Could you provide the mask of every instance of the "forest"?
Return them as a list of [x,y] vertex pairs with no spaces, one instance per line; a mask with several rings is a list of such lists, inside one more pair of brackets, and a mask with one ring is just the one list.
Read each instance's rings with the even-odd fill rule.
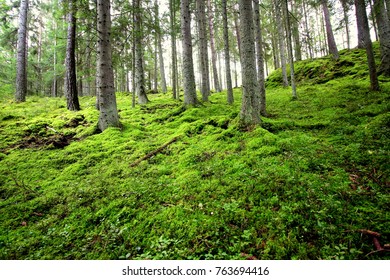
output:
[[389,164],[390,104],[390,0],[384,0],[121,0],[0,0],[0,259],[5,260],[120,260],[344,260],[390,260],[390,168]]

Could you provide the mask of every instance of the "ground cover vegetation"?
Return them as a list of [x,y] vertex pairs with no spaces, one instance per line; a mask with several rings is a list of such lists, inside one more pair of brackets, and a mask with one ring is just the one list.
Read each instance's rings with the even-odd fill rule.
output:
[[387,251],[376,252],[371,231],[382,234],[376,239],[383,247],[390,242],[390,190],[389,186],[390,84],[381,76],[381,91],[370,92],[364,50],[341,51],[339,62],[328,57],[299,62],[295,65],[299,99],[292,101],[290,88],[282,87],[281,71],[272,73],[267,82],[267,117],[262,117],[262,125],[239,130],[240,89],[234,89],[235,104],[226,105],[226,91],[209,96],[210,101],[196,107],[184,109],[182,101],[172,99],[170,93],[150,95],[148,104],[132,108],[130,93],[116,93],[122,128],[108,128],[102,133],[97,133],[98,112],[95,108],[95,97],[80,97],[81,111],[68,112],[64,98],[28,96],[26,103],[17,103],[8,96],[2,96],[0,115],[0,259],[274,259],[390,259]]

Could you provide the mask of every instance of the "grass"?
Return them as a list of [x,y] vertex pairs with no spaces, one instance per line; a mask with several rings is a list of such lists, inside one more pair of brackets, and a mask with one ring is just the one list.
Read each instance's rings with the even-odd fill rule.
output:
[[[364,229],[380,232],[382,245],[390,241],[389,137],[390,117],[389,109],[390,85],[382,82],[382,92],[369,92],[367,79],[348,75],[318,84],[307,81],[298,88],[298,101],[291,101],[291,90],[275,86],[267,90],[269,118],[263,118],[262,126],[245,132],[238,129],[240,89],[235,90],[236,104],[227,106],[224,93],[213,94],[209,102],[200,107],[183,110],[181,102],[170,99],[169,95],[150,95],[151,103],[131,109],[131,97],[124,92],[117,95],[123,129],[110,128],[99,134],[95,133],[98,113],[94,108],[94,97],[81,97],[82,111],[68,113],[61,98],[30,97],[21,105],[4,98],[0,107],[0,259],[244,259],[250,256],[260,259],[390,259],[387,252],[369,254],[374,250],[372,240],[358,231]],[[179,138],[156,155],[131,168],[133,162],[166,143],[175,137]]]

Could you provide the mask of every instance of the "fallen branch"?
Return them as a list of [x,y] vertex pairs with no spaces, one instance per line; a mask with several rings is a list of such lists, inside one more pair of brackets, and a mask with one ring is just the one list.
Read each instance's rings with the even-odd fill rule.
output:
[[141,158],[140,158],[131,164],[130,163],[130,167],[132,167],[136,166],[143,161],[148,159],[159,153],[168,146],[173,143],[177,141],[179,137],[180,136],[176,136],[168,142],[161,146],[155,150],[149,153]]

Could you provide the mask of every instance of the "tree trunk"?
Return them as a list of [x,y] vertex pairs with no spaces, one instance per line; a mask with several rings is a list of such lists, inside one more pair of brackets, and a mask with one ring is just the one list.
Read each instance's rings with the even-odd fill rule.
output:
[[143,50],[144,46],[142,44],[143,37],[142,22],[141,0],[133,0],[133,3],[135,11],[135,21],[134,25],[135,29],[135,55],[136,63],[135,67],[136,91],[138,99],[138,104],[145,104],[149,101],[146,94],[145,83],[144,69],[143,62],[144,59],[143,54]]
[[[299,28],[298,23],[299,25],[298,16],[295,16],[291,23],[293,40],[294,40],[294,47],[295,61],[301,61],[302,59],[302,49],[300,37]],[[298,15],[298,10],[296,9],[296,5],[295,1],[293,2],[292,3],[292,12],[296,15]]]
[[156,0],[155,4],[156,18],[157,38],[158,50],[159,66],[160,70],[161,88],[163,93],[167,93],[167,88],[165,74],[164,59],[163,55],[162,40],[162,33],[161,28],[159,22],[159,11],[158,4],[157,0]]
[[340,0],[341,3],[343,8],[344,21],[346,34],[347,42],[347,48],[350,49],[350,39],[349,20],[349,16],[348,14],[350,6],[349,1],[350,0]]
[[390,0],[385,0],[386,6],[387,16],[390,21]]
[[80,110],[80,107],[78,97],[77,79],[76,72],[76,61],[75,57],[76,39],[76,16],[75,18],[76,9],[74,0],[70,0],[68,8],[69,9],[67,17],[68,25],[67,36],[66,59],[65,91],[65,95],[67,100],[67,109],[71,111],[76,111]]
[[305,19],[305,27],[306,43],[308,50],[310,59],[313,59],[314,55],[313,51],[312,40],[310,35],[308,23],[308,19],[307,15],[308,15],[306,7],[306,4],[304,0],[302,3],[304,17]]
[[110,1],[101,0],[97,0],[97,12],[98,18],[97,22],[98,42],[97,81],[98,100],[99,104],[98,105],[100,112],[98,124],[98,128],[102,131],[111,126],[115,127],[119,127],[120,125],[116,102],[114,82],[114,77],[112,63],[111,45],[110,38],[111,26],[110,5]]
[[214,28],[214,24],[213,20],[214,20],[211,2],[211,0],[208,0],[209,27],[210,38],[210,42],[212,61],[213,75],[214,85],[216,92],[220,92],[221,90],[220,83],[218,75],[217,66],[217,58],[215,46]]
[[178,80],[177,75],[177,64],[176,43],[176,30],[175,26],[176,16],[176,9],[174,0],[169,0],[170,19],[171,31],[171,43],[172,63],[172,70],[171,74],[172,82],[172,94],[174,99],[179,99],[179,95],[177,85]]
[[275,19],[277,23],[277,29],[279,48],[280,54],[280,58],[282,70],[283,86],[286,87],[289,85],[287,75],[287,70],[286,65],[287,63],[285,45],[284,37],[285,39],[285,34],[283,26],[283,21],[282,16],[280,11],[281,11],[282,6],[280,1],[283,1],[281,0],[274,0],[275,15]]
[[182,62],[183,83],[184,91],[184,105],[195,105],[198,103],[196,94],[196,90],[192,52],[191,22],[190,5],[190,0],[182,0],[180,4],[181,12],[181,28],[183,49]]
[[325,21],[327,38],[329,53],[332,54],[334,60],[335,58],[335,60],[339,59],[339,55],[337,47],[335,41],[331,23],[327,0],[321,0],[323,11]]
[[291,28],[289,12],[288,7],[288,0],[283,0],[284,2],[284,15],[286,19],[287,42],[289,59],[290,68],[290,72],[292,92],[292,97],[295,101],[297,98],[295,76],[294,66],[292,42],[291,37]]
[[374,7],[375,17],[378,25],[378,29],[381,55],[381,62],[378,73],[390,77],[390,23],[385,9],[384,0],[374,0]]
[[16,83],[16,87],[15,100],[18,102],[25,102],[27,93],[27,20],[29,1],[27,0],[21,0],[20,4],[19,19],[18,37],[17,46],[17,68]]
[[207,39],[206,30],[206,23],[205,4],[205,0],[196,0],[197,19],[198,23],[199,42],[200,62],[201,84],[202,101],[207,102],[210,94],[209,73],[208,60],[209,62],[208,55]]
[[376,41],[379,41],[378,32],[377,24],[375,14],[372,3],[372,0],[368,0],[369,5],[370,7],[371,15],[372,25],[374,30],[375,38]]
[[263,43],[261,27],[260,13],[259,6],[259,0],[253,0],[254,10],[253,9],[254,17],[255,36],[256,48],[257,69],[258,68],[257,74],[258,84],[259,82],[260,111],[261,115],[265,116],[267,115],[266,108],[266,96],[265,83],[264,66]]
[[232,86],[232,80],[231,75],[230,60],[229,39],[228,29],[227,10],[227,0],[222,0],[222,6],[223,26],[224,48],[225,59],[225,63],[227,94],[227,100],[228,104],[232,104],[234,101],[233,91]]
[[260,115],[259,88],[256,73],[256,63],[253,20],[252,0],[239,0],[240,23],[241,43],[241,52],[242,91],[242,102],[240,114],[240,127],[246,127],[258,124],[261,122]]
[[236,34],[238,50],[240,58],[241,56],[241,37],[239,28],[237,12],[234,12],[234,22]]
[[373,52],[372,45],[370,37],[368,21],[366,12],[365,1],[363,0],[355,0],[356,16],[357,19],[360,19],[357,24],[362,24],[362,25],[361,29],[364,31],[363,35],[363,39],[365,43],[368,64],[370,76],[371,88],[373,90],[379,90],[379,85],[377,77],[376,69],[375,60]]

